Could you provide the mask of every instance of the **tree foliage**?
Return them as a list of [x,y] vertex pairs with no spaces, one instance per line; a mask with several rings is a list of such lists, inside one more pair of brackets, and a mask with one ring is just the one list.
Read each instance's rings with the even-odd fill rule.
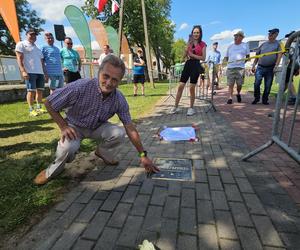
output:
[[[42,19],[38,17],[36,11],[30,9],[30,6],[27,0],[16,0],[15,2],[18,21],[20,32],[27,30],[29,28],[33,28],[38,32],[42,31],[41,25],[45,23],[45,20]],[[15,55],[14,49],[16,44],[15,43],[1,15],[0,18],[0,54],[5,55]]]
[[[171,54],[174,31],[174,26],[169,19],[170,13],[170,8],[171,0],[145,0],[145,6],[147,19],[148,33],[150,46],[158,60],[162,60],[167,67],[171,64]],[[142,9],[140,0],[124,0],[123,33],[127,37],[130,47],[138,46],[144,49],[145,47],[145,40],[143,22]],[[92,18],[99,18],[97,10],[94,6],[94,0],[86,0],[85,4],[82,8],[85,13]],[[114,15],[109,17],[104,24],[106,25],[110,25],[116,29],[119,27],[119,14]],[[109,1],[104,11],[107,16],[110,12],[110,1]]]
[[179,39],[175,41],[172,46],[172,53],[174,57],[174,63],[179,63],[183,61],[183,57],[184,53],[185,50],[187,45],[185,41],[183,40],[185,39]]

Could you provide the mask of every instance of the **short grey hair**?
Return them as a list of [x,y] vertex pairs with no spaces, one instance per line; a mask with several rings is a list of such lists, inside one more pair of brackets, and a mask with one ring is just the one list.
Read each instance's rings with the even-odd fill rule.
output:
[[125,65],[123,61],[118,57],[112,54],[108,54],[103,60],[99,68],[98,75],[100,74],[100,73],[103,69],[106,64],[110,64],[115,67],[118,68],[122,69],[121,70],[122,75],[121,77],[122,79],[125,73]]

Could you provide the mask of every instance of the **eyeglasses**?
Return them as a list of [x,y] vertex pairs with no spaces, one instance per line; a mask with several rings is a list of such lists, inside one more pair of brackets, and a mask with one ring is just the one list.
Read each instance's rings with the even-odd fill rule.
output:
[[193,32],[193,34],[200,34],[200,32]]
[[73,45],[73,43],[65,43],[68,45]]

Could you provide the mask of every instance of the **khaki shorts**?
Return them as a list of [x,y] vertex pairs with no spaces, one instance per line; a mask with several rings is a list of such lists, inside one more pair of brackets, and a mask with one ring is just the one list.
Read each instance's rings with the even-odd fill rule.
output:
[[245,76],[245,69],[243,68],[229,68],[226,73],[227,77],[227,85],[234,85],[236,83],[238,85],[243,85]]

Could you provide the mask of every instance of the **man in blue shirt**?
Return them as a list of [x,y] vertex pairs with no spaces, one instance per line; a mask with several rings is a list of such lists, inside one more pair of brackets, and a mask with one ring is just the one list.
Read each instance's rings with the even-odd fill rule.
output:
[[212,47],[212,51],[210,51],[208,57],[209,73],[209,78],[211,82],[211,84],[215,84],[218,89],[219,83],[219,74],[221,57],[221,53],[217,50],[218,44],[218,42],[214,42]]
[[45,39],[47,43],[47,45],[43,46],[42,49],[42,53],[44,57],[44,63],[46,71],[45,79],[46,81],[50,80],[50,95],[56,88],[60,88],[63,87],[64,82],[62,69],[62,65],[60,55],[60,49],[55,46],[54,45],[54,38],[52,34],[53,33],[47,32],[45,34]]

